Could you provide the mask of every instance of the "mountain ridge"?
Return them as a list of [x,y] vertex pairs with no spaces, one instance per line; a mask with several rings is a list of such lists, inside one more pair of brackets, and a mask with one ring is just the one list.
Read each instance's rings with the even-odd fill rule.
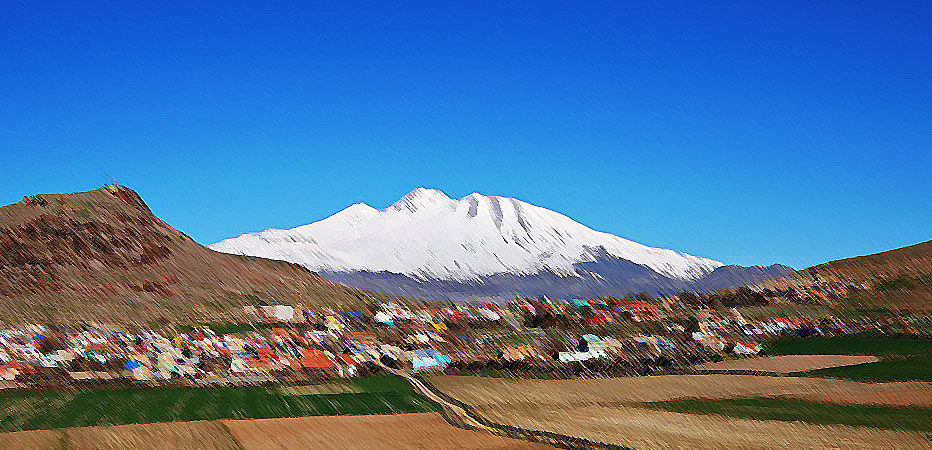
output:
[[516,286],[533,295],[623,294],[628,291],[708,290],[715,286],[729,287],[766,277],[781,276],[793,269],[777,265],[761,268],[741,268],[671,250],[649,247],[611,234],[593,230],[560,213],[512,198],[473,193],[456,200],[436,189],[416,188],[386,208],[376,209],[364,203],[356,203],[322,220],[286,230],[272,229],[223,240],[211,246],[215,250],[284,260],[304,265],[330,279],[351,285],[398,294],[430,298],[454,296],[469,292],[471,296],[504,297]]
[[574,276],[573,263],[595,260],[600,251],[630,260],[669,277],[687,279],[699,277],[724,264],[716,261],[666,249],[649,247],[611,234],[593,230],[560,213],[512,198],[472,193],[456,201],[436,189],[416,188],[388,207],[378,210],[363,203],[354,204],[322,220],[286,230],[272,229],[223,240],[210,246],[214,250],[237,254],[248,254],[299,263],[312,270],[331,271],[387,271],[415,277],[466,281],[500,273],[534,274],[543,270]]

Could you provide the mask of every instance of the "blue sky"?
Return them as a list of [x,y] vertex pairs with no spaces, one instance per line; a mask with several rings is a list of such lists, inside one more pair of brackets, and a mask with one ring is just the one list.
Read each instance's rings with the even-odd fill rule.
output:
[[383,208],[416,186],[436,187],[457,198],[474,192],[515,197],[562,212],[591,227],[642,242],[739,264],[786,263],[799,268],[827,260],[879,251],[932,239],[932,6],[927,2],[697,2],[565,3],[499,2],[337,2],[313,5],[281,2],[152,3],[145,6],[117,2],[90,7],[54,2],[9,2],[0,16],[0,204],[14,203],[29,193],[86,191],[106,183],[106,173],[138,191],[159,216],[203,243],[271,227],[291,227],[321,219],[357,201]]

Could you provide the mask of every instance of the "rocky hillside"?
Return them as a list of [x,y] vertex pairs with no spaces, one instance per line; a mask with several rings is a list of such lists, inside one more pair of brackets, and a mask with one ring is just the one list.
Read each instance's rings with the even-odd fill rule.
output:
[[236,316],[245,304],[267,303],[312,304],[363,304],[386,296],[347,287],[324,279],[299,265],[253,257],[230,255],[209,250],[156,217],[135,191],[119,185],[112,185],[94,191],[71,194],[29,196],[19,203],[0,208],[0,320],[15,321],[27,319],[61,321],[77,320],[162,321],[219,320]]

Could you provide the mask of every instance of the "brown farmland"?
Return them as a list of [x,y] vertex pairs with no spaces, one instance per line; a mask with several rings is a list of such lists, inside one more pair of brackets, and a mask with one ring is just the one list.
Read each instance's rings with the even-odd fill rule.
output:
[[932,384],[922,382],[869,383],[845,380],[793,377],[768,377],[745,375],[671,375],[661,376],[579,380],[510,380],[490,378],[447,376],[432,377],[431,381],[440,389],[458,399],[474,406],[516,404],[544,405],[562,407],[567,405],[624,404],[696,398],[723,398],[862,392],[931,388]]
[[211,449],[222,449],[235,448],[236,442],[221,422],[198,421],[194,422],[141,424],[114,426],[75,428],[67,430],[69,449],[118,449],[137,448],[162,449],[166,450],[184,448]]
[[492,448],[501,449],[541,449],[550,447],[453,427],[444,421],[438,412],[420,414],[291,418],[258,420],[228,421],[224,422],[241,445],[246,448],[330,448],[353,449],[422,449],[433,448],[456,449]]
[[453,427],[446,422],[439,413],[418,414],[312,417],[275,419],[185,422],[29,431],[0,434],[0,449],[60,449],[168,449],[187,448],[210,449],[283,449],[299,448],[310,449],[512,449],[544,449],[550,447]]
[[519,427],[543,430],[636,448],[724,449],[731,448],[777,449],[828,448],[859,449],[932,449],[932,443],[919,433],[839,426],[823,426],[791,422],[763,421],[657,411],[640,408],[586,406],[561,409],[525,407],[511,408],[480,408],[487,419]]
[[480,414],[493,421],[517,427],[549,431],[609,443],[639,448],[932,448],[932,443],[919,433],[840,426],[822,426],[810,424],[742,419],[658,411],[634,407],[634,403],[693,398],[724,398],[758,396],[798,396],[848,394],[883,391],[894,392],[932,388],[929,383],[864,383],[846,380],[732,375],[685,375],[584,380],[509,380],[486,378],[439,376],[430,380],[442,391],[475,407]]
[[857,392],[826,394],[792,395],[786,396],[814,402],[827,403],[836,403],[852,405],[895,406],[926,407],[932,407],[932,388],[918,389],[903,389],[886,391],[864,392]]
[[788,355],[784,356],[778,356],[742,359],[708,363],[695,366],[698,370],[747,370],[780,373],[787,373],[802,372],[819,369],[868,363],[880,361],[879,357],[871,356],[841,355]]

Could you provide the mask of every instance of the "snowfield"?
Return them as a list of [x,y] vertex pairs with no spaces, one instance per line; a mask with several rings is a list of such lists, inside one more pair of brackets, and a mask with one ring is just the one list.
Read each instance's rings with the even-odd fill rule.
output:
[[273,229],[224,240],[211,246],[212,250],[283,260],[300,264],[312,270],[336,272],[385,271],[407,275],[417,279],[474,280],[497,273],[533,274],[546,270],[569,276],[576,276],[573,263],[594,261],[597,256],[614,256],[645,266],[665,276],[687,280],[698,279],[723,263],[666,249],[652,248],[606,233],[595,231],[559,213],[514,199],[474,193],[458,200],[451,199],[439,190],[419,188],[412,191],[387,208],[379,210],[362,203],[355,204],[323,220],[288,230]]

